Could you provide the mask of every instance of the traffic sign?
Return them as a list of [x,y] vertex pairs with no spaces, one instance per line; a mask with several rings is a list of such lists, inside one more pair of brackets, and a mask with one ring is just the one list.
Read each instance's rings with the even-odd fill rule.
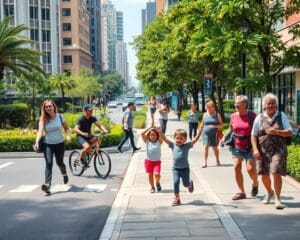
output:
[[212,94],[212,90],[213,86],[212,85],[213,75],[210,73],[205,73],[204,76],[204,94]]

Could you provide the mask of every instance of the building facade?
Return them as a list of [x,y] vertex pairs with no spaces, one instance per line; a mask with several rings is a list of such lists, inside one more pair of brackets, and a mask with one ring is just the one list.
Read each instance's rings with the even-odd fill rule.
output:
[[[273,91],[278,97],[279,105],[279,109],[284,112],[288,115],[289,119],[300,125],[300,68],[286,67],[280,74],[274,82],[272,88],[273,86]],[[285,20],[281,22],[276,25],[276,29],[277,29],[282,38],[283,42],[287,42],[290,46],[295,44],[300,45],[300,40],[296,41],[292,40],[293,36],[288,32],[290,28],[296,24],[300,24],[300,14],[296,14]],[[288,0],[282,0],[282,3],[285,7],[288,3]]]
[[62,68],[63,72],[78,74],[82,68],[92,69],[92,57],[90,51],[90,17],[89,13],[87,9],[87,5],[86,0],[61,0],[61,16],[62,32],[61,36],[62,40]]
[[35,41],[35,43],[31,43],[29,47],[37,50],[45,54],[39,58],[45,72],[50,74],[52,73],[61,72],[61,54],[60,31],[60,14],[59,10],[60,2],[59,0],[29,0],[25,1],[13,0],[0,0],[0,19],[13,15],[14,17],[11,23],[13,25],[25,24],[30,29],[21,33],[28,38]]
[[87,1],[87,7],[90,17],[90,37],[89,35],[90,41],[90,50],[92,57],[92,67],[94,71],[98,72],[98,73],[102,71],[101,47],[101,5],[100,1],[88,0]]
[[154,21],[154,20],[156,16],[156,3],[155,1],[150,2],[150,1],[146,3],[146,9],[142,9],[141,12],[142,27],[142,31],[144,31],[145,27]]

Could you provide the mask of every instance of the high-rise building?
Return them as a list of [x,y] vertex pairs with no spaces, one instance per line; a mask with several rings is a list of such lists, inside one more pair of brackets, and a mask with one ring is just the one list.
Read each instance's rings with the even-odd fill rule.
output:
[[117,39],[118,41],[122,41],[124,40],[123,27],[124,29],[123,24],[123,12],[119,11],[116,12],[117,22],[117,26],[116,24],[117,30],[116,28],[117,32]]
[[102,71],[108,71],[109,69],[109,57],[108,40],[108,24],[107,17],[102,15],[101,16],[101,53],[102,67]]
[[97,72],[101,72],[102,70],[101,48],[101,6],[100,1],[88,0],[87,1],[87,8],[89,12],[90,16],[90,50],[92,57],[92,68]]
[[145,27],[146,26],[153,22],[156,16],[156,2],[154,1],[150,1],[146,3],[146,9],[142,9],[142,31],[144,31]]
[[158,14],[163,12],[165,8],[166,2],[166,0],[156,0],[156,15],[158,15]]
[[125,82],[125,86],[126,85],[128,80],[127,77],[127,45],[125,42],[121,41],[117,41],[116,46],[116,71],[120,73]]
[[102,34],[106,35],[106,39],[101,40],[103,41],[107,41],[107,53],[103,53],[103,54],[108,56],[108,59],[104,59],[109,61],[107,62],[109,63],[103,63],[104,65],[108,65],[108,71],[116,71],[116,44],[117,38],[116,23],[117,25],[116,11],[115,7],[110,0],[102,0],[101,3],[101,16],[106,19],[105,20],[106,24],[106,28],[102,31],[106,30],[107,32]]
[[24,36],[35,41],[35,43],[31,43],[30,47],[45,54],[40,59],[44,71],[50,74],[62,71],[61,70],[61,54],[60,31],[60,14],[59,12],[60,0],[33,0],[27,1],[5,0],[0,0],[0,20],[7,16],[13,15],[14,16],[10,23],[13,25],[25,24],[30,30],[22,32]]
[[181,0],[166,0],[165,9],[168,9]]
[[90,49],[90,26],[89,24],[90,20],[90,16],[87,7],[86,0],[80,0],[75,1],[63,0],[61,3],[61,9],[62,39],[62,68],[64,72],[71,72],[77,74],[79,73],[81,68],[85,68],[92,69],[92,63]]

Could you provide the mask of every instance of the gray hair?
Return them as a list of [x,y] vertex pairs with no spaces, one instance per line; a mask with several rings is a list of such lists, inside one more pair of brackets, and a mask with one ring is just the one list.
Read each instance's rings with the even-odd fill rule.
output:
[[248,97],[244,95],[239,95],[235,97],[235,99],[248,104]]
[[262,101],[262,105],[264,109],[266,106],[266,101],[269,100],[274,100],[276,102],[276,106],[278,106],[278,97],[272,93],[268,93],[263,97]]

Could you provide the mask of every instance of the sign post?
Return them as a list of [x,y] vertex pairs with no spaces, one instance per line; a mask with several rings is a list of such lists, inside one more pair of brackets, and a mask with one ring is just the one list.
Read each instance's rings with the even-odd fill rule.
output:
[[211,93],[212,95],[212,88],[213,88],[212,84],[213,78],[213,74],[209,73],[205,73],[204,76],[204,94],[210,95]]

